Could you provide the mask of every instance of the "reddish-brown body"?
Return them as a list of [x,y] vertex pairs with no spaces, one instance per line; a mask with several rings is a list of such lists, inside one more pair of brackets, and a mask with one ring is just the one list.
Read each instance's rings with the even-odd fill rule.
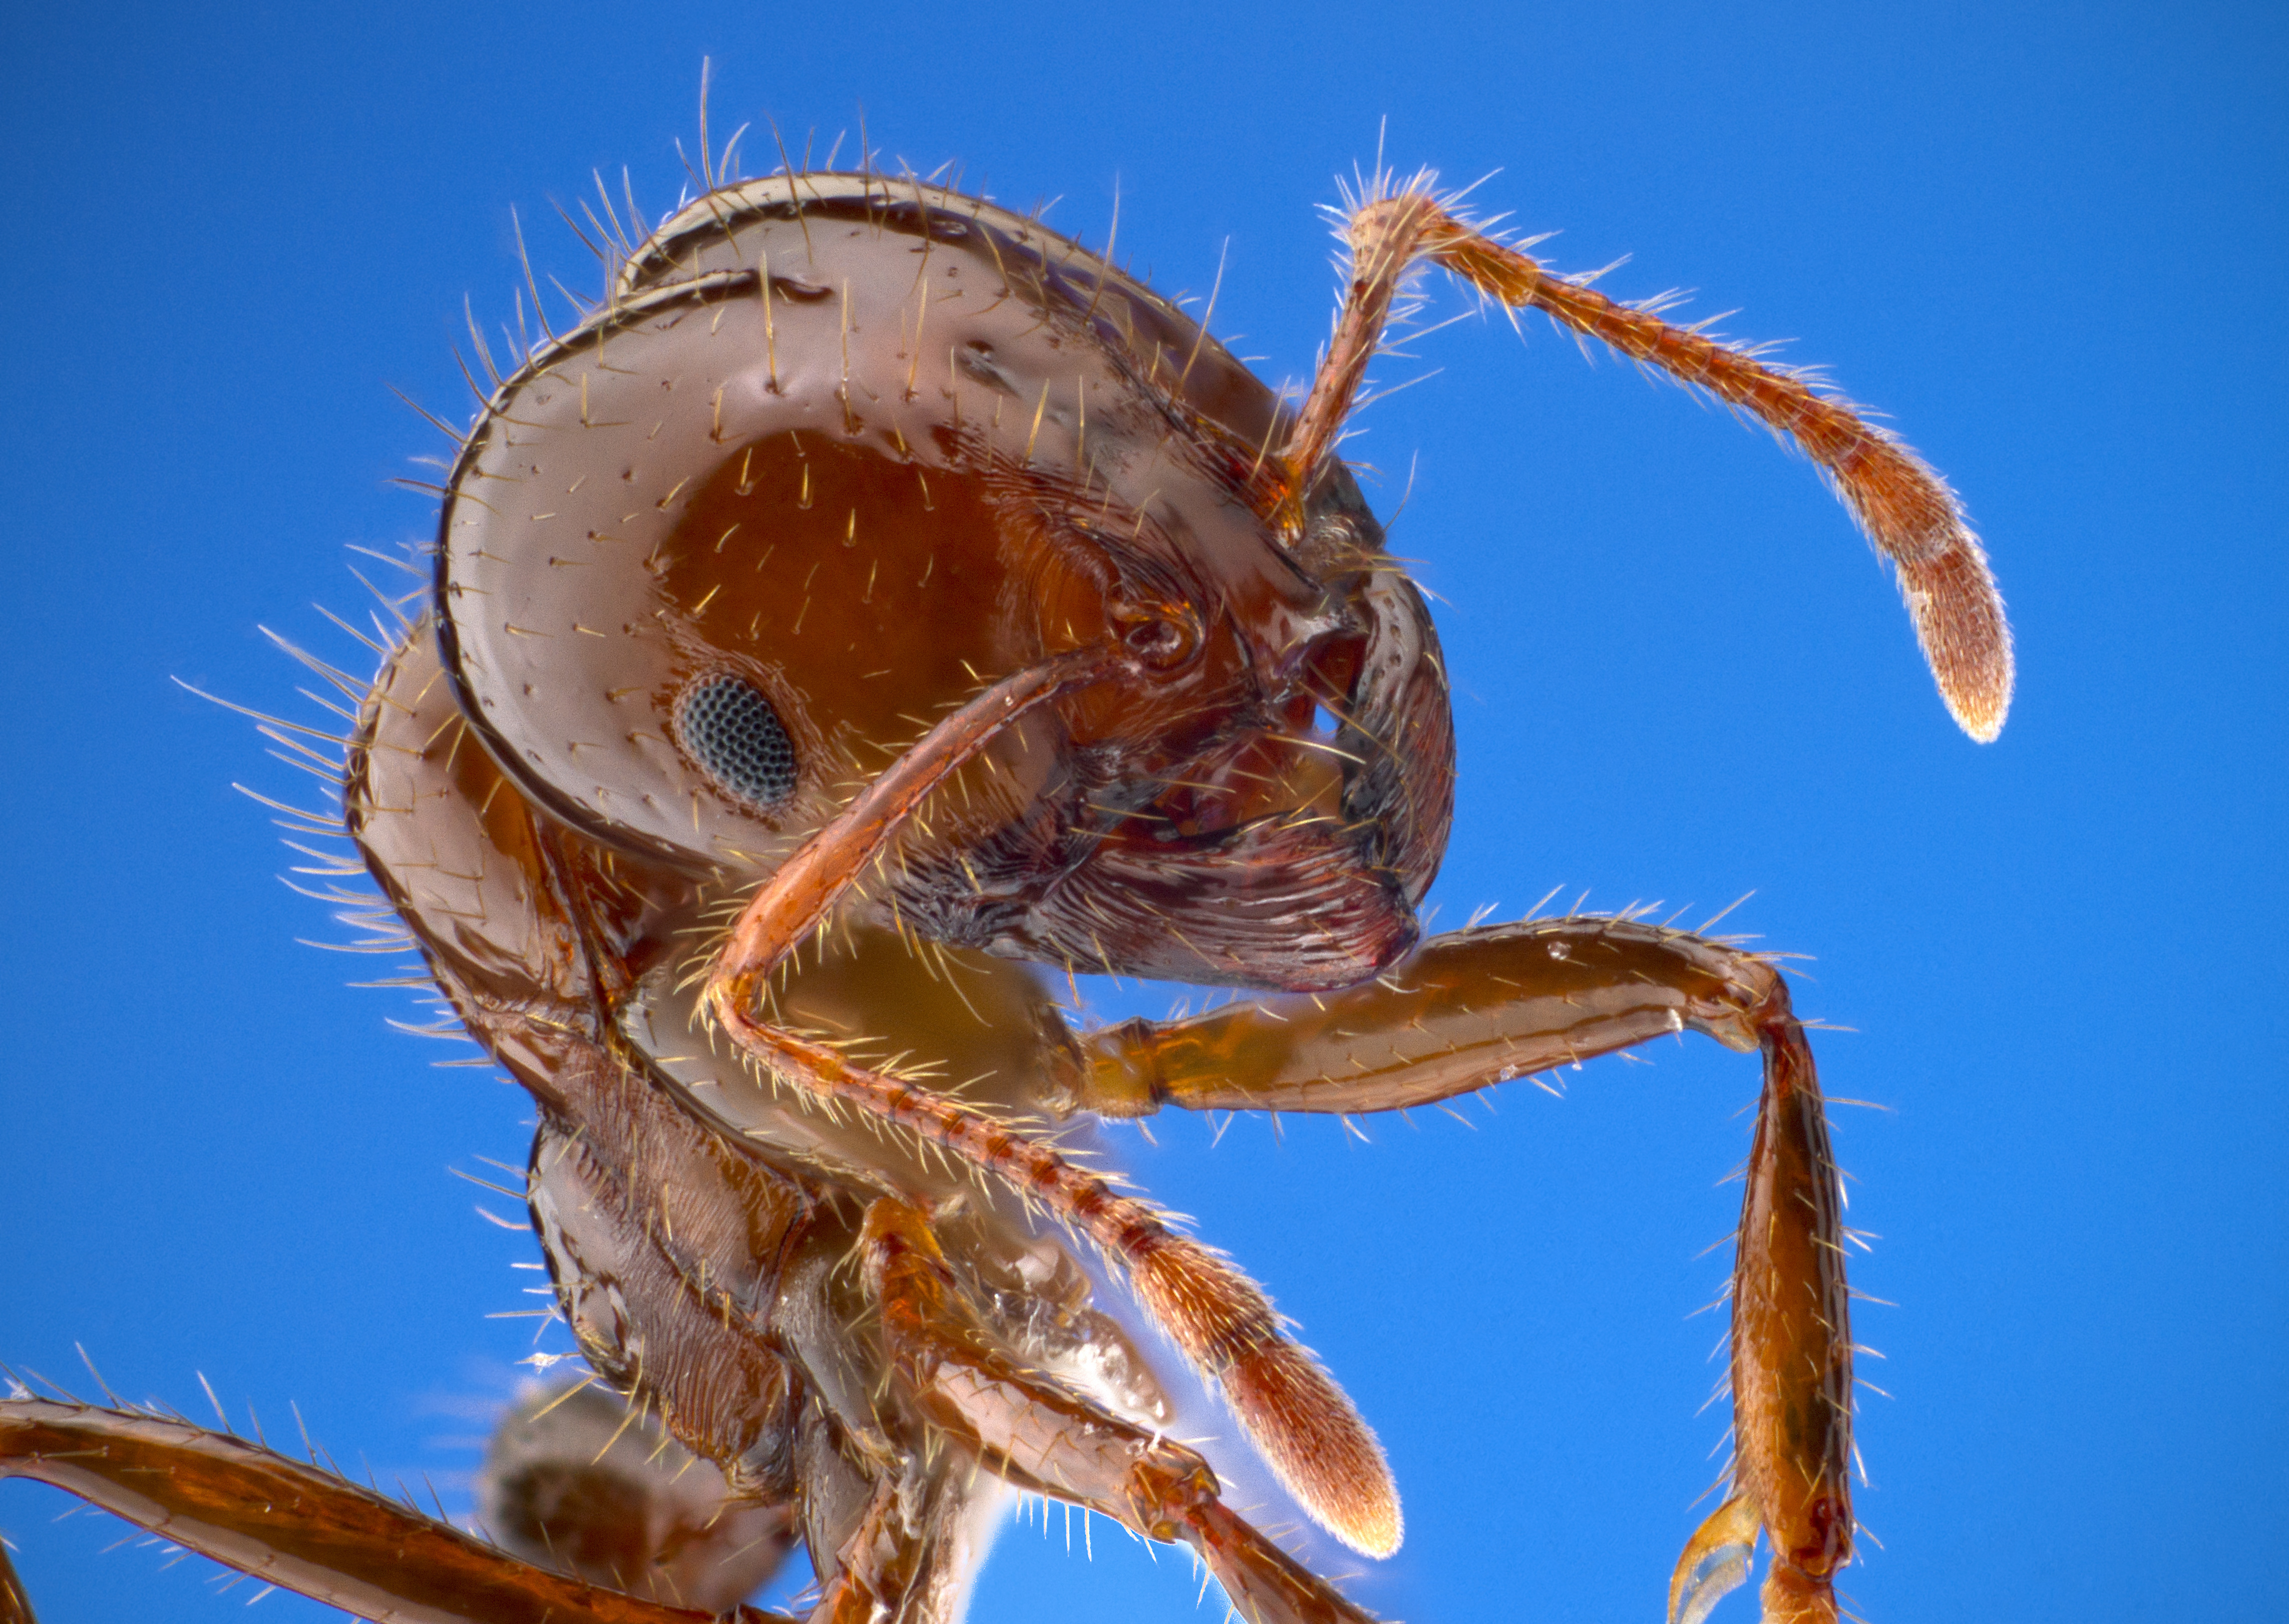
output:
[[[1066,1120],[1180,1107],[1362,1111],[1419,1104],[1688,1027],[1766,1059],[1735,1286],[1735,1493],[1692,1540],[1671,1588],[1672,1615],[1697,1620],[1768,1537],[1767,1618],[1834,1617],[1831,1577],[1850,1554],[1850,1365],[1838,1193],[1809,1050],[1771,965],[1714,942],[1629,921],[1567,918],[1419,938],[1416,911],[1445,846],[1455,768],[1445,675],[1430,619],[1333,448],[1407,269],[1422,258],[1670,370],[1798,435],[1896,562],[1948,698],[1968,729],[1990,737],[2008,701],[2009,646],[1983,561],[1943,487],[1911,455],[1796,378],[1561,281],[1460,222],[1423,187],[1376,190],[1348,217],[1355,276],[1311,396],[1292,410],[1170,305],[1085,251],[991,205],[906,180],[790,176],[714,191],[625,253],[607,302],[501,381],[462,446],[443,509],[435,587],[365,698],[344,783],[347,829],[460,1020],[539,1105],[528,1195],[562,1310],[596,1376],[702,1461],[780,1545],[802,1538],[820,1575],[819,1619],[944,1619],[972,1566],[994,1481],[1078,1502],[1196,1549],[1256,1624],[1365,1617],[1226,1509],[1207,1463],[1159,1435],[1169,1412],[1147,1357],[1092,1298],[1091,1247],[1208,1379],[1300,1502],[1341,1539],[1378,1556],[1400,1542],[1397,1491],[1368,1428],[1246,1276],[1059,1149]],[[668,1617],[625,1594],[701,1601],[682,1532],[611,1546],[608,1517],[564,1511],[532,1556],[599,1539],[589,1592],[187,1429],[26,1399],[0,1404],[0,1470],[42,1474],[213,1548],[319,1596],[424,1618]],[[1071,1032],[1034,966],[1256,988],[1275,996],[1186,1021]],[[253,1479],[320,1512],[231,1523]],[[173,1462],[180,1504],[118,1488],[155,1457]],[[510,1521],[553,1526],[530,1501],[495,1497]]]

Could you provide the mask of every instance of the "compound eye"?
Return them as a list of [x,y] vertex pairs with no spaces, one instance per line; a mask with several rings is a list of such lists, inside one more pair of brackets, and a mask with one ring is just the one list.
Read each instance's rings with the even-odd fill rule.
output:
[[673,717],[677,740],[688,755],[726,792],[756,808],[775,808],[790,799],[797,785],[797,762],[793,743],[778,712],[764,694],[738,676],[720,673],[698,678],[679,697]]

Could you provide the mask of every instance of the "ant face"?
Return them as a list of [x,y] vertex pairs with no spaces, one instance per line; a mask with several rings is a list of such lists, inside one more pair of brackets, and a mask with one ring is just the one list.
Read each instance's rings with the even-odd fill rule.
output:
[[1292,989],[1351,985],[1404,951],[1445,838],[1453,774],[1446,689],[1429,618],[1345,470],[1334,464],[1285,525],[1285,466],[1267,451],[1293,425],[1277,397],[1171,304],[1039,225],[935,189],[833,175],[758,183],[688,211],[618,271],[613,298],[503,386],[456,470],[438,550],[445,666],[492,754],[533,804],[623,856],[692,876],[766,873],[982,676],[1092,645],[1121,649],[1120,673],[1011,727],[942,796],[871,905],[936,940],[1092,970]]

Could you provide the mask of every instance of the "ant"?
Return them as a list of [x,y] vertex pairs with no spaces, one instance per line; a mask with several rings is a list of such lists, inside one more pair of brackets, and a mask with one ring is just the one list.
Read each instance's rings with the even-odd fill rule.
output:
[[[1364,1624],[1368,1615],[1232,1510],[1204,1458],[1165,1434],[1171,1407],[1148,1355],[1097,1302],[1090,1254],[1208,1382],[1299,1505],[1354,1550],[1387,1556],[1403,1532],[1398,1491],[1372,1430],[1252,1279],[1070,1147],[1070,1127],[1173,1109],[1363,1113],[1425,1104],[1688,1028],[1763,1061],[1731,1296],[1735,1459],[1726,1499],[1689,1539],[1670,1585],[1672,1624],[1697,1624],[1767,1542],[1767,1620],[1835,1620],[1834,1576],[1852,1555],[1852,1358],[1838,1187],[1810,1048],[1773,963],[1726,943],[1625,918],[1557,917],[1424,937],[1417,912],[1449,833],[1455,759],[1447,677],[1432,619],[1337,450],[1394,306],[1425,266],[1705,391],[1799,445],[1892,563],[1946,704],[1974,738],[1997,736],[2013,686],[2009,635],[1985,558],[1947,486],[1905,446],[1802,376],[1562,277],[1470,220],[1429,177],[1376,177],[1346,202],[1347,287],[1327,350],[1300,404],[1274,394],[1172,303],[1036,221],[920,180],[791,171],[707,189],[641,242],[610,223],[608,295],[493,383],[444,485],[431,585],[371,684],[331,673],[359,707],[342,781],[343,826],[459,1020],[539,1108],[523,1195],[591,1383],[520,1409],[503,1428],[483,1493],[498,1547],[249,1442],[160,1415],[15,1396],[0,1402],[0,1471],[50,1481],[229,1564],[366,1616],[475,1620],[763,1619],[741,1600],[799,1540],[818,1572],[817,1621],[953,1618],[1004,1486],[1076,1504],[1196,1552],[1252,1624]],[[1072,1031],[1038,967],[1244,989],[1263,997],[1184,1018]],[[0,1570],[0,1620],[29,1619],[29,1604]]]

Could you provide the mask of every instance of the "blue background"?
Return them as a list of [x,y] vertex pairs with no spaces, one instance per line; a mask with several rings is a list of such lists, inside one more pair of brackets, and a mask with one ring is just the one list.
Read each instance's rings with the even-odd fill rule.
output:
[[[288,861],[231,780],[308,800],[242,722],[168,682],[293,712],[298,673],[259,639],[259,622],[347,658],[310,603],[363,613],[343,548],[422,539],[429,505],[388,483],[440,442],[389,390],[459,418],[459,307],[511,316],[515,205],[543,266],[590,290],[597,273],[549,210],[625,163],[655,218],[682,184],[703,53],[716,60],[715,131],[770,115],[796,144],[865,124],[885,162],[937,165],[1100,244],[1119,189],[1121,249],[1164,289],[1205,291],[1226,256],[1215,328],[1276,380],[1308,372],[1333,297],[1320,203],[1376,150],[1469,180],[1572,271],[1635,255],[1602,285],[1624,298],[1691,286],[1695,315],[1830,367],[1955,480],[1990,543],[2021,635],[2021,701],[1998,745],[1974,747],[1946,720],[1890,588],[1810,469],[1726,416],[1529,322],[1465,319],[1382,374],[1439,373],[1362,419],[1395,545],[1442,597],[1463,753],[1456,836],[1435,898],[1450,926],[1484,903],[1691,904],[1809,961],[1800,988],[1830,1092],[1882,1107],[1835,1112],[1858,1222],[1884,1238],[1856,1267],[1865,1371],[1866,1556],[1846,1586],[1870,1620],[2286,1617],[2284,941],[2284,22],[2277,6],[1162,6],[1119,13],[1023,8],[509,5],[55,7],[0,9],[5,634],[4,982],[18,1014],[0,1070],[0,1357],[85,1389],[76,1340],[124,1395],[205,1412],[195,1372],[291,1439],[290,1400],[335,1453],[457,1497],[529,1341],[519,1238],[483,1224],[446,1166],[522,1158],[522,1096],[385,1028],[405,995],[346,990],[375,968],[296,944],[342,933],[270,876]],[[1653,1619],[1725,1422],[1706,1397],[1721,1262],[1755,1067],[1703,1042],[1587,1068],[1559,1101],[1516,1084],[1464,1113],[1369,1124],[1365,1145],[1327,1121],[1160,1122],[1129,1165],[1269,1284],[1382,1431],[1408,1501],[1409,1541],[1357,1591],[1386,1618]],[[8,1486],[0,1516],[49,1622],[222,1618],[205,1564],[174,1569],[44,1490]],[[1097,1527],[1089,1564],[1052,1521],[1004,1536],[971,1613],[980,1623],[1204,1618],[1186,1563]],[[324,1616],[281,1596],[264,1617]]]

